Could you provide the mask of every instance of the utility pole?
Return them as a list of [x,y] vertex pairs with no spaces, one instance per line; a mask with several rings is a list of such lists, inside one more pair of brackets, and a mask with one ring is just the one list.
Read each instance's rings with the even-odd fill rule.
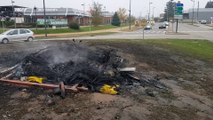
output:
[[155,7],[153,7],[153,12],[152,17],[154,22],[154,13]]
[[12,9],[14,20],[14,26],[16,29],[16,16],[15,14],[14,3],[16,3],[12,0],[11,1],[12,5]]
[[149,9],[148,20],[150,23],[150,7],[152,3],[151,1],[150,3],[150,0],[149,1]]
[[35,19],[36,29],[37,31],[37,7],[34,7],[35,15]]
[[129,0],[129,30],[131,30],[131,0]]
[[167,22],[169,22],[169,11],[167,6]]
[[81,4],[83,8],[83,13],[82,18],[83,26],[85,24],[84,20],[85,12],[85,3],[83,3]]
[[45,0],[43,0],[43,4],[44,14],[44,18],[45,30],[45,37],[47,37],[47,27],[46,22],[47,24],[46,19],[46,11],[45,4]]
[[194,15],[195,11],[194,10],[195,4],[195,0],[193,0],[193,7],[192,20],[192,26],[194,23]]
[[197,14],[197,21],[199,21],[199,1],[198,1]]

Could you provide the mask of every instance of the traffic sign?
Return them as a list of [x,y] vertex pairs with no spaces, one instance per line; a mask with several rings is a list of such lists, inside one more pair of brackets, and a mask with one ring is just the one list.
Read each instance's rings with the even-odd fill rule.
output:
[[183,19],[183,7],[184,5],[182,3],[178,2],[175,7],[175,13],[174,18],[177,19]]

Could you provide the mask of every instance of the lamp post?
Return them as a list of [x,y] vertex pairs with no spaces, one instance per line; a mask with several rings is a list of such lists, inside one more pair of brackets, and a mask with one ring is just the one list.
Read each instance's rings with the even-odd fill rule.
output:
[[198,0],[197,14],[197,21],[199,21],[199,7],[200,5]]
[[148,21],[150,21],[150,7],[152,3],[151,1],[150,3],[150,0],[149,1],[149,10],[148,17]]
[[80,5],[83,7],[83,13],[82,18],[83,26],[85,24],[84,20],[85,12],[85,4],[84,3]]
[[131,30],[131,0],[129,0],[129,30]]
[[45,37],[47,37],[47,27],[46,22],[47,24],[46,19],[46,11],[45,4],[45,0],[43,0],[43,4],[44,14],[44,18],[45,30]]
[[192,26],[194,23],[194,12],[195,14],[194,10],[195,4],[195,0],[192,0],[193,4],[193,8],[192,19]]
[[35,15],[35,19],[36,29],[37,31],[37,7],[34,7]]
[[14,19],[14,26],[16,29],[16,18],[14,6],[15,1],[13,0],[11,0],[12,8],[13,15]]
[[153,7],[153,11],[152,16],[153,22],[154,20],[154,13],[155,7]]

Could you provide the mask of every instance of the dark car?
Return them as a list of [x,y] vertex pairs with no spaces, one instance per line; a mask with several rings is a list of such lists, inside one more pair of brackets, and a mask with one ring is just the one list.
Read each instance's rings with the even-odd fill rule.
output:
[[166,25],[165,24],[161,24],[160,26],[159,24],[159,29],[166,29]]

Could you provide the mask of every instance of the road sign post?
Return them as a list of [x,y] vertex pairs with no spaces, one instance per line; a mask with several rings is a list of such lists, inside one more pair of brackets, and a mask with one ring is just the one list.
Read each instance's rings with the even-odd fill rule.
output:
[[146,19],[142,19],[141,21],[141,25],[143,30],[143,40],[144,38],[144,29],[147,24],[147,20]]
[[176,34],[178,31],[178,20],[184,19],[183,18],[183,6],[185,6],[181,3],[180,2],[179,0],[175,7],[175,12],[174,19],[176,19]]

